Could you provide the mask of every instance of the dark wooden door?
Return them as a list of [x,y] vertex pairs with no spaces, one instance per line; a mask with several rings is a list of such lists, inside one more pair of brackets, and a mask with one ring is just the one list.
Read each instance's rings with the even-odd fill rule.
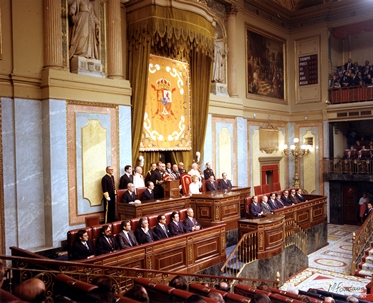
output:
[[357,191],[357,187],[354,185],[344,185],[343,188],[343,224],[357,224],[358,199]]

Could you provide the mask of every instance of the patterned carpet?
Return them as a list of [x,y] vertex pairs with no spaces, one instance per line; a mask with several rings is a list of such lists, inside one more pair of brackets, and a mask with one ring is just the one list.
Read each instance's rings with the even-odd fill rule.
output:
[[305,270],[293,276],[287,280],[281,288],[285,290],[290,287],[294,287],[306,291],[310,288],[315,288],[345,295],[354,295],[363,298],[366,292],[365,286],[370,280],[370,278],[363,278],[350,276],[352,243],[352,232],[357,231],[360,226],[342,225],[338,225],[328,224],[328,239],[329,245],[309,255],[309,267]]

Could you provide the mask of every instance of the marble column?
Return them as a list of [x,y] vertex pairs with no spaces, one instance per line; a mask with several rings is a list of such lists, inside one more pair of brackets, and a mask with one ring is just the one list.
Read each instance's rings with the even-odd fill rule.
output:
[[121,23],[121,13],[120,0],[111,0],[107,2],[107,21],[107,68],[108,78],[117,79],[123,79],[123,73],[122,50]]
[[226,8],[228,19],[228,77],[228,82],[227,80],[228,88],[228,92],[231,97],[238,97],[237,87],[236,66],[237,59],[236,56],[237,51],[236,50],[236,15],[238,11],[235,5],[228,5]]
[[43,0],[43,18],[44,50],[44,68],[63,69],[62,44],[62,33],[61,10],[61,2],[53,0]]

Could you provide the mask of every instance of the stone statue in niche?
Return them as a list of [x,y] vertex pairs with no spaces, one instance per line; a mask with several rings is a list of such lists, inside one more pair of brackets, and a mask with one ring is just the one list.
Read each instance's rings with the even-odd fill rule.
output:
[[99,53],[98,49],[99,41],[99,23],[94,11],[93,5],[91,4],[90,0],[74,0],[69,7],[69,14],[71,21],[73,25],[71,34],[69,53],[70,60],[71,58],[80,56],[89,59],[99,59]]
[[212,76],[212,82],[217,83],[222,83],[224,82],[225,60],[226,52],[225,54],[225,49],[223,41],[219,40],[218,41],[218,36],[219,35],[215,34],[214,45],[214,60]]

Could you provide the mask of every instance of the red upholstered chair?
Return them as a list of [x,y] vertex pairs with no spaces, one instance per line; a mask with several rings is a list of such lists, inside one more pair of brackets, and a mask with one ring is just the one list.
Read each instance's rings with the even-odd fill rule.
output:
[[122,229],[121,225],[122,221],[116,221],[111,223],[112,225],[112,234],[114,238],[115,238]]
[[99,215],[95,215],[93,216],[89,216],[85,217],[85,223],[86,227],[87,227],[100,224],[100,217]]
[[136,195],[139,200],[141,200],[141,196],[143,192],[148,188],[144,187],[139,187],[137,188],[136,189]]
[[219,188],[221,180],[224,180],[222,178],[218,178],[217,180],[216,178],[216,182]]
[[241,284],[239,283],[238,285],[237,283],[234,289],[234,293],[239,294],[244,296],[248,296],[252,297],[256,294],[259,293],[263,294],[268,295],[271,293],[263,290],[260,290],[256,288],[247,285]]
[[202,184],[201,189],[202,193],[206,193],[206,183],[210,180],[202,180]]
[[255,195],[258,195],[264,193],[262,192],[262,188],[259,184],[258,186],[254,186],[254,191]]
[[274,183],[273,184],[273,191],[276,192],[280,191],[281,189],[280,183],[278,182]]
[[23,301],[19,298],[15,296],[9,292],[5,290],[1,289],[0,290],[0,302],[7,303],[21,303],[25,302],[26,303],[26,301]]
[[166,214],[165,212],[166,222],[168,225],[171,221],[171,216],[172,212],[167,212]]
[[134,233],[136,229],[140,226],[139,223],[140,217],[136,218],[130,219],[131,225],[131,229]]
[[187,217],[187,214],[186,209],[183,209],[178,211],[179,213],[179,215],[180,221],[184,221]]
[[244,296],[233,293],[227,293],[227,294],[224,299],[226,303],[234,303],[239,302],[244,303],[248,303],[252,300],[251,299]]
[[270,189],[270,184],[264,184],[263,183],[262,188],[263,193],[268,194],[269,194],[271,190]]
[[175,303],[179,303],[184,302],[192,295],[193,295],[193,293],[183,290],[178,289],[174,289],[172,292],[172,299],[170,301]]
[[69,298],[75,301],[80,302],[86,299],[87,293],[97,288],[97,286],[92,284],[87,283],[73,278],[65,274],[59,274],[55,276],[54,291],[54,295],[63,295],[67,294]]
[[188,196],[189,194],[189,186],[191,182],[191,176],[187,174],[183,174],[180,178],[180,180],[182,187],[182,192],[184,196]]
[[135,280],[135,284],[139,284],[143,286],[147,291],[151,302],[168,302],[170,301],[170,297],[172,292],[175,288],[162,284],[153,282],[145,278],[138,278],[136,279]]
[[148,216],[149,229],[150,228],[152,229],[157,225],[158,221],[157,219],[158,215],[152,215]]

